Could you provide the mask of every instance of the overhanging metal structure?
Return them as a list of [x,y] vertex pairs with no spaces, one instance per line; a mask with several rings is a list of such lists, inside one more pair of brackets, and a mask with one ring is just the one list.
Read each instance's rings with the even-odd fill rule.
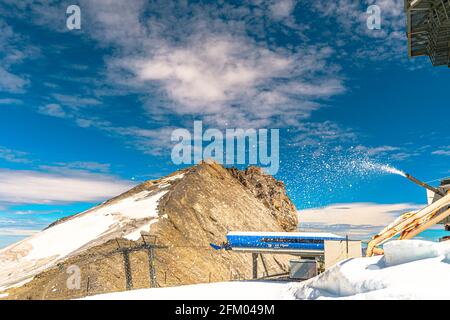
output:
[[437,66],[446,65],[450,67],[450,0],[405,0],[405,8],[407,19],[408,50],[410,57],[423,56],[429,56],[433,66]]

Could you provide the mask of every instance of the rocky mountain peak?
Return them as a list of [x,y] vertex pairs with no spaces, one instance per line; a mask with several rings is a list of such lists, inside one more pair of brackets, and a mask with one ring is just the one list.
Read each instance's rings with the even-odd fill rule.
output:
[[[157,250],[154,257],[155,277],[158,286],[167,286],[239,279],[251,279],[251,255],[227,251],[214,251],[209,243],[222,243],[228,231],[290,231],[296,229],[297,217],[295,207],[286,194],[283,183],[266,174],[260,168],[250,167],[245,170],[228,169],[217,163],[208,161],[176,172],[164,178],[145,182],[118,196],[82,213],[64,219],[35,235],[0,251],[0,291],[7,290],[8,298],[37,299],[46,298],[75,298],[98,293],[127,290],[124,268],[123,246],[131,248],[144,244],[144,235],[152,236],[163,247]],[[149,288],[149,254],[136,249],[128,257],[133,288]],[[287,271],[289,256],[265,255],[265,270],[260,270],[260,274],[268,273],[279,274]],[[67,269],[77,265],[82,275],[80,290],[68,290],[66,285],[68,276]]]

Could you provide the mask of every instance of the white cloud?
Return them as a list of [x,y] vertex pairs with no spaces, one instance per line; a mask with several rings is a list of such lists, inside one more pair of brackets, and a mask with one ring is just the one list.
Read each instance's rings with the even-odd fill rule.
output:
[[171,7],[168,3],[147,3],[143,1],[132,1],[126,4],[120,2],[100,1],[93,3],[88,1],[81,4],[87,8],[87,23],[92,36],[103,45],[116,47],[115,54],[107,59],[108,67],[107,71],[108,81],[118,87],[127,87],[144,95],[145,105],[152,117],[164,114],[192,114],[200,116],[206,121],[218,126],[225,126],[230,123],[240,126],[251,126],[286,125],[310,116],[311,112],[321,107],[319,100],[344,92],[344,83],[333,63],[333,51],[330,47],[299,44],[286,48],[248,35],[252,33],[262,37],[265,31],[264,16],[254,19],[253,14],[269,16],[274,14],[280,17],[291,14],[295,4],[291,1],[263,3],[252,6],[246,4],[241,6],[208,4]]
[[[334,39],[342,44],[353,46],[358,43],[354,52],[353,48],[346,46],[340,54],[347,55],[352,50],[351,58],[354,62],[355,57],[360,59],[380,61],[393,60],[407,62],[407,49],[405,31],[404,33],[406,20],[404,13],[404,0],[365,0],[361,1],[347,0],[341,0],[332,2],[324,0],[317,0],[307,4],[312,7],[314,11],[320,14],[322,18],[326,18],[331,21],[330,25],[337,24],[334,29],[336,31],[333,35]],[[381,29],[370,30],[367,26],[367,18],[369,17],[366,11],[368,7],[373,4],[378,5],[381,11]]]
[[445,146],[438,150],[433,151],[432,153],[433,155],[450,156],[450,146]]
[[399,150],[399,148],[397,147],[389,146],[387,145],[375,147],[369,147],[361,145],[359,145],[355,147],[354,150],[358,152],[363,152],[370,156],[382,154],[386,154],[386,153]]
[[335,122],[329,121],[323,122],[302,122],[297,128],[289,130],[291,137],[291,143],[295,145],[300,145],[304,146],[313,145],[320,145],[320,143],[349,143],[355,141],[357,136],[353,130],[348,128],[343,128]]
[[11,98],[4,98],[0,99],[0,105],[15,105],[22,104],[22,101],[17,99]]
[[195,39],[192,44],[181,48],[167,48],[137,66],[136,73],[141,80],[158,80],[162,82],[165,90],[171,99],[187,107],[178,109],[184,113],[197,112],[219,112],[225,102],[230,103],[244,98],[250,92],[254,94],[255,87],[270,78],[283,75],[288,68],[293,68],[293,61],[288,57],[284,57],[269,50],[231,39],[221,38]]
[[64,105],[69,107],[76,108],[101,104],[102,103],[98,100],[94,98],[88,97],[82,97],[69,95],[61,94],[53,94],[53,97],[60,103]]
[[333,232],[344,235],[348,234],[351,237],[358,239],[368,239],[380,231],[387,225],[391,223],[395,218],[404,213],[417,210],[426,205],[420,205],[403,203],[399,204],[352,203],[347,204],[336,204],[321,208],[307,209],[298,211],[300,226],[301,230],[320,231],[324,231]]
[[0,91],[3,91],[13,93],[21,93],[25,92],[25,88],[29,84],[29,80],[24,75],[16,73],[11,70],[13,66],[21,63],[26,59],[32,58],[38,54],[40,50],[35,47],[28,45],[24,38],[11,27],[4,19],[0,17],[0,28],[1,32],[0,37],[0,48],[2,48],[0,58]]
[[6,160],[6,161],[14,163],[27,163],[31,162],[28,158],[28,153],[21,151],[9,149],[4,147],[0,146],[0,159]]
[[3,91],[11,92],[15,93],[19,93],[23,92],[24,87],[28,84],[28,80],[16,75],[9,72],[2,67],[0,65],[0,90]]
[[421,155],[425,148],[415,148],[413,149],[406,146],[397,147],[397,146],[384,145],[375,147],[371,146],[359,145],[353,148],[353,152],[354,151],[361,154],[364,154],[370,157],[376,157],[388,159],[395,161],[403,161],[408,159],[414,157]]
[[279,20],[284,19],[290,16],[295,7],[295,2],[292,0],[276,0],[268,6],[274,19]]
[[[160,153],[162,140],[153,143],[148,141],[160,136],[173,124],[169,118],[175,114],[184,116],[188,114],[215,126],[252,127],[300,127],[298,140],[313,143],[317,141],[353,141],[357,137],[353,131],[331,123],[319,125],[303,124],[315,110],[322,108],[328,99],[346,91],[345,82],[337,62],[342,62],[341,58],[349,48],[336,43],[354,41],[352,57],[383,59],[404,51],[402,0],[382,0],[376,2],[382,9],[383,26],[381,31],[371,31],[366,28],[367,6],[375,1],[366,0],[362,3],[351,0],[302,2],[289,0],[244,2],[240,5],[226,3],[180,3],[176,5],[163,1],[132,0],[127,2],[104,0],[91,1],[81,0],[83,19],[82,34],[91,36],[102,47],[113,49],[111,55],[105,56],[106,70],[101,70],[99,77],[89,82],[89,96],[54,94],[55,103],[41,108],[41,112],[56,116],[70,118],[80,127],[95,127],[108,133],[124,137],[146,152]],[[126,128],[92,115],[86,106],[100,105],[100,96],[131,94],[137,93],[155,134],[151,137],[133,136],[131,132],[142,132],[147,129],[131,127]],[[317,27],[318,36],[322,32],[330,32],[329,26],[319,27],[328,18],[338,23],[332,30],[336,45],[317,45],[302,32]],[[34,16],[45,10],[49,3],[36,4],[25,0],[17,4],[8,0],[9,5],[17,6],[18,10],[30,9]],[[294,9],[305,10],[314,9],[311,14],[320,16],[317,22],[301,22],[293,16]],[[53,8],[34,23],[54,24],[61,19]],[[280,44],[276,40],[278,34],[288,35],[296,40]],[[407,158],[409,154],[399,151],[394,157]],[[193,117],[185,117],[183,124]]]
[[65,111],[63,109],[59,104],[46,104],[48,105],[42,106],[39,109],[39,113],[55,117],[61,118],[65,118],[67,115]]
[[31,236],[39,232],[40,230],[19,229],[9,228],[0,228],[0,237],[11,236]]
[[50,165],[40,165],[40,169],[54,173],[63,173],[81,171],[95,172],[106,173],[110,171],[110,164],[104,163],[85,161],[76,161],[74,162],[66,162],[54,163]]
[[313,110],[320,108],[320,104],[313,101],[316,99],[325,98],[341,93],[345,90],[342,80],[335,75],[327,75],[323,71],[327,65],[327,59],[333,52],[328,48],[319,47],[300,49],[294,52],[272,50],[245,38],[224,36],[203,35],[192,38],[188,44],[181,46],[167,46],[147,57],[121,61],[122,65],[132,71],[140,81],[149,82],[147,89],[151,91],[155,83],[160,85],[159,96],[168,101],[161,106],[179,114],[192,114],[203,115],[206,121],[210,121],[217,125],[224,125],[238,121],[237,125],[249,126],[273,124],[274,118],[278,117],[280,124],[284,125],[296,119],[307,118]]
[[52,203],[83,202],[100,201],[119,194],[127,190],[133,186],[132,183],[107,175],[96,174],[87,172],[77,172],[71,175],[64,175],[53,173],[45,173],[37,171],[13,170],[2,170],[0,172],[0,202],[10,204],[45,204]]

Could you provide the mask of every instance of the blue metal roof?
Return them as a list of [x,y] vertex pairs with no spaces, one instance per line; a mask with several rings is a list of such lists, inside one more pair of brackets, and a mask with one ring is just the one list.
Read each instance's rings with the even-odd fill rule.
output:
[[321,253],[324,249],[324,240],[345,240],[345,237],[329,233],[288,232],[231,232],[226,235],[228,241],[225,248],[238,251],[260,251],[283,252],[296,253],[298,254],[310,252]]

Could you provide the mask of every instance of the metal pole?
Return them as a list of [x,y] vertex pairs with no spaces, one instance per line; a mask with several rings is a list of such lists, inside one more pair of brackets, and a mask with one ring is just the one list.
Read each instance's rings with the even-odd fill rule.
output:
[[129,257],[129,253],[127,250],[123,250],[123,254],[124,268],[126,280],[126,289],[128,290],[132,290],[132,277],[130,263]]
[[260,253],[259,255],[261,259],[267,278],[269,275],[269,274],[264,258],[262,254]]
[[258,254],[256,253],[252,253],[252,257],[253,273],[253,279],[257,279],[258,277],[258,269],[257,271],[258,265]]
[[150,279],[150,284],[152,288],[156,288],[157,287],[156,276],[155,266],[154,259],[155,258],[154,249],[153,247],[150,247],[148,250],[149,269]]
[[442,191],[427,184],[410,175],[411,174],[405,174],[406,178],[411,181],[431,191],[436,194],[443,196],[445,196],[445,192]]
[[88,275],[87,279],[86,292],[89,293],[90,285],[90,278]]
[[346,236],[346,258],[348,258],[349,254],[349,239],[347,234]]

